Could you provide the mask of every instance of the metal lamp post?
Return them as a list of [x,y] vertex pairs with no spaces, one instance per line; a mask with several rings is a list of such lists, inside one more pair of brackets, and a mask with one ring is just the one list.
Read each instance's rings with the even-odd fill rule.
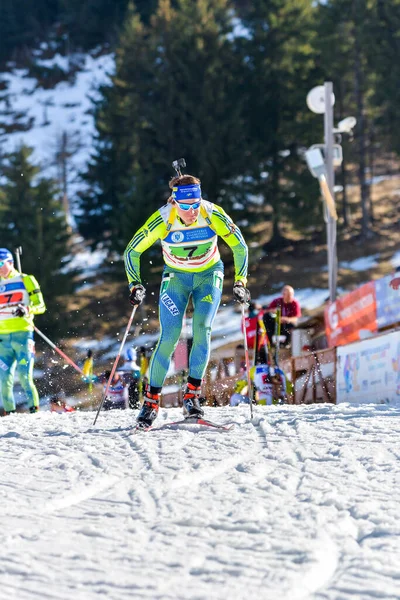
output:
[[324,144],[315,144],[305,152],[305,156],[309,168],[313,176],[318,178],[324,200],[324,208],[327,233],[328,273],[330,302],[335,302],[337,293],[337,218],[334,187],[335,183],[334,167],[342,163],[342,148],[339,144],[335,144],[334,133],[346,133],[351,134],[357,120],[353,117],[348,117],[340,122],[338,128],[333,127],[333,108],[335,100],[332,82],[325,82],[323,86],[317,86],[310,91],[307,97],[307,105],[312,112],[319,114],[324,114]]
[[[330,100],[333,93],[333,87],[332,82],[324,82],[325,102],[324,125],[325,158],[327,184],[331,195],[335,201],[334,186],[334,177],[333,150],[334,141],[333,136],[333,106]],[[330,302],[335,302],[337,293],[337,218],[332,215],[331,211],[327,210],[325,204],[325,216],[327,231],[328,269]]]

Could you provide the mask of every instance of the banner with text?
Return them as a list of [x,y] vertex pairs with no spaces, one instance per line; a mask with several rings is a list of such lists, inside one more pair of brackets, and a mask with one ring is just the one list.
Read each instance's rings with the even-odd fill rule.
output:
[[326,333],[329,346],[340,346],[360,339],[365,332],[377,332],[376,305],[376,301],[375,286],[374,282],[369,282],[340,298],[328,306],[325,310],[325,319]]
[[336,381],[337,403],[345,402],[360,403],[393,403],[400,400],[400,330],[385,335],[381,335],[342,347],[337,348]]

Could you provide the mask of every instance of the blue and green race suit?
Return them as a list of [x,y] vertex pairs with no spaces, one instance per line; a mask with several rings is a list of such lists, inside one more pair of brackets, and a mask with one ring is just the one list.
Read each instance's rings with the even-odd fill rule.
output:
[[[28,399],[28,408],[39,407],[39,396],[33,380],[34,353],[33,326],[34,315],[43,313],[46,309],[38,283],[34,276],[19,273],[16,269],[12,269],[8,277],[4,278],[0,277],[0,378],[1,394],[4,410],[8,412],[15,410],[15,403],[13,391],[15,371],[17,370],[20,383]],[[14,312],[18,305],[22,305],[29,309],[28,315],[21,317],[15,316]]]
[[150,362],[149,384],[153,387],[161,388],[167,374],[171,358],[180,336],[183,318],[190,296],[194,305],[193,323],[193,342],[189,360],[189,377],[202,380],[209,359],[212,325],[221,300],[224,268],[220,256],[217,243],[218,235],[231,247],[234,257],[235,281],[241,281],[245,286],[247,279],[248,253],[247,246],[239,229],[221,207],[209,202],[202,200],[197,222],[186,226],[178,216],[176,206],[168,204],[157,210],[135,234],[129,243],[124,254],[125,265],[130,288],[141,282],[140,273],[140,255],[160,239],[165,265],[161,285],[159,301],[160,336]]

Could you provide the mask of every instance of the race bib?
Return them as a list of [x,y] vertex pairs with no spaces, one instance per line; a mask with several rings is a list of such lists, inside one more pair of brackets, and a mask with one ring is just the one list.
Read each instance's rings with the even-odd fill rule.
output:
[[0,306],[15,305],[16,305],[23,302],[23,293],[21,292],[14,292],[16,293],[2,294],[0,296]]
[[13,317],[13,312],[18,304],[21,304],[28,307],[30,303],[28,294],[25,287],[21,276],[17,275],[16,277],[0,281],[0,320],[5,320]]

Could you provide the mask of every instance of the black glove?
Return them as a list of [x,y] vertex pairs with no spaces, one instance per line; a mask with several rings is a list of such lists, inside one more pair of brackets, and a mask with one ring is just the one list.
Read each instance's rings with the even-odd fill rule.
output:
[[251,298],[249,290],[241,283],[240,282],[236,282],[233,287],[233,293],[234,299],[243,304],[248,303],[249,303]]
[[140,305],[142,302],[145,296],[146,292],[146,290],[142,284],[135,284],[131,289],[130,299],[129,297],[130,302],[133,306]]
[[29,310],[24,306],[21,304],[19,304],[17,308],[13,311],[13,315],[17,317],[24,317],[28,315],[29,314]]

